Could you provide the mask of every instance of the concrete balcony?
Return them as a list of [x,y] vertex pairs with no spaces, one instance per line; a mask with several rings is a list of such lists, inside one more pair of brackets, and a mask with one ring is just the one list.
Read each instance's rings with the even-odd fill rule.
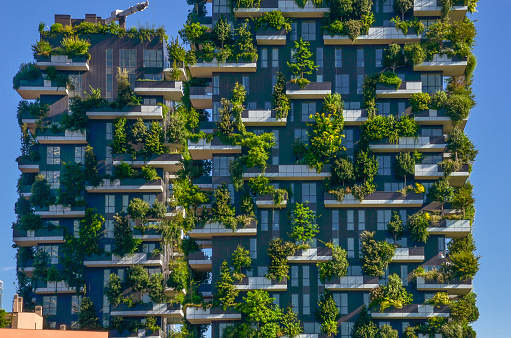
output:
[[218,222],[214,222],[212,223],[206,223],[203,228],[196,228],[189,231],[188,234],[190,238],[201,239],[212,239],[213,237],[220,236],[224,237],[227,236],[231,237],[248,236],[257,236],[257,223],[253,222],[249,225],[243,228],[238,228],[234,230],[227,228],[222,224]]
[[166,335],[165,331],[160,329],[153,332],[147,329],[138,329],[137,332],[131,333],[124,331],[120,333],[117,331],[110,330],[108,334],[110,338],[167,338],[167,333]]
[[87,138],[86,131],[82,131],[78,130],[75,131],[65,130],[65,132],[60,134],[55,135],[49,131],[47,132],[52,135],[37,135],[37,141],[41,144],[87,144]]
[[275,110],[244,110],[242,113],[242,122],[247,126],[278,126],[285,127],[287,123],[287,118],[278,119]]
[[167,172],[174,173],[181,169],[181,162],[182,158],[183,158],[181,154],[172,154],[154,155],[147,160],[143,160],[139,159],[133,160],[130,154],[122,154],[122,155],[116,156],[113,161],[113,165],[117,166],[124,162],[129,164],[135,168],[140,168],[146,165],[149,165],[155,168],[163,168]]
[[199,160],[212,159],[212,156],[218,154],[241,154],[241,146],[235,145],[230,145],[224,144],[221,140],[217,138],[213,138],[211,142],[207,142],[207,139],[200,139],[196,144],[190,140],[188,142],[188,149],[191,155],[194,160]]
[[424,247],[415,247],[413,248],[396,248],[394,254],[394,256],[392,260],[393,263],[403,263],[418,262],[422,262],[425,260]]
[[233,310],[224,310],[220,308],[208,308],[204,309],[200,307],[194,307],[190,306],[186,308],[186,319],[192,324],[211,324],[212,322],[225,321],[236,321],[241,320],[241,314]]
[[[180,319],[184,318],[184,312],[179,304],[175,305],[166,303],[159,304],[147,303],[138,304],[133,307],[130,307],[125,304],[120,304],[114,307],[111,311],[111,316],[136,317],[140,317],[153,316],[158,317]],[[174,322],[178,322],[177,320]]]
[[84,262],[85,267],[128,267],[134,265],[152,266],[159,267],[163,267],[164,258],[162,254],[153,255],[146,253],[133,253],[122,257],[113,254],[105,256],[104,255],[98,256],[100,255],[89,256]]
[[327,247],[323,247],[319,248],[313,248],[300,250],[296,250],[295,254],[292,256],[288,256],[287,259],[289,263],[301,263],[308,264],[313,262],[317,263],[318,262],[326,262],[332,260],[332,249]]
[[[450,117],[446,114],[445,109],[438,110],[430,109],[428,110],[424,110],[419,112],[413,113],[414,118],[418,125],[436,125],[434,126],[443,125],[443,133],[446,134],[450,133],[453,129],[454,125]],[[463,130],[469,118],[467,118],[460,121],[458,127]],[[407,113],[412,114],[411,108],[407,109]]]
[[403,207],[422,207],[423,203],[423,194],[417,194],[413,192],[408,192],[404,195],[399,192],[384,192],[378,191],[366,196],[362,202],[358,201],[351,193],[346,195],[342,202],[340,202],[333,196],[327,193],[324,194],[324,205],[328,208],[366,208]]
[[163,119],[163,107],[160,105],[138,105],[140,106],[126,107],[120,110],[113,110],[110,108],[103,108],[97,109],[93,111],[86,112],[87,117],[90,119],[103,119],[110,120],[122,117],[128,119],[138,119],[138,118],[154,120],[159,120]]
[[285,46],[286,44],[287,34],[284,28],[279,30],[272,28],[262,29],[257,30],[256,35],[257,45],[280,45]]
[[[271,180],[322,180],[330,176],[330,166],[326,165],[318,175],[316,170],[305,165],[270,165],[267,169],[262,175],[267,178]],[[246,172],[242,175],[245,180],[261,175],[260,169],[256,168],[247,168]]]
[[288,203],[287,199],[283,201],[279,204],[276,203],[272,195],[263,195],[265,196],[260,196],[256,197],[256,206],[259,208],[267,209],[268,208],[275,209],[279,209],[286,208]]
[[[47,281],[49,282],[43,283],[38,282],[37,285],[34,290],[34,293],[41,295],[56,294],[56,293],[61,294],[76,294],[77,292],[75,287],[69,287],[65,281],[53,282]],[[39,285],[43,285],[40,288]],[[84,290],[80,290],[81,293]]]
[[36,161],[31,161],[30,159],[22,158],[24,157],[20,157],[16,159],[16,160],[18,164],[18,169],[23,173],[39,173],[40,170],[39,165]]
[[[168,81],[174,81],[173,77],[175,73],[174,72],[174,68],[172,67],[172,63],[170,63],[167,67],[163,69],[163,75],[165,80]],[[185,81],[189,80],[187,74],[186,69],[182,63],[179,63],[176,69],[179,73],[179,76],[178,81]]]
[[[421,17],[440,17],[442,12],[442,6],[440,5],[438,0],[414,0],[414,6],[413,10],[414,12],[414,16]],[[453,21],[462,21],[468,10],[468,6],[456,5],[451,8],[449,15],[449,18]]]
[[428,231],[430,235],[443,235],[448,238],[463,238],[467,236],[471,231],[470,220],[443,220],[436,224],[432,225],[428,227]]
[[34,213],[42,218],[80,218],[85,216],[85,207],[76,207],[72,208],[68,207],[64,207],[61,205],[50,205],[49,207],[41,208],[35,208]]
[[[416,164],[415,167],[415,180],[435,180],[440,178],[444,176],[441,166],[437,164]],[[449,184],[455,187],[460,187],[464,185],[467,180],[470,176],[469,165],[465,163],[459,171],[451,173],[449,177]]]
[[239,281],[235,281],[234,285],[237,290],[244,291],[264,290],[269,292],[282,291],[287,291],[287,279],[284,278],[282,281],[271,280],[264,277],[246,277]]
[[345,109],[347,110],[343,110],[344,124],[347,126],[359,126],[363,124],[368,118],[367,110],[363,109]]
[[33,81],[20,80],[20,88],[16,89],[19,95],[25,100],[32,100],[39,99],[43,95],[57,95],[64,96],[68,95],[68,89],[64,86],[59,86],[55,83],[49,80],[45,80],[41,78]]
[[426,320],[433,317],[440,317],[449,318],[449,307],[447,306],[434,307],[431,305],[411,304],[409,305],[405,305],[400,309],[386,309],[383,313],[379,312],[372,312],[370,316],[374,319],[380,319],[382,320],[387,319],[416,320]]
[[201,78],[212,78],[213,73],[255,73],[257,70],[257,62],[219,62],[214,58],[211,62],[198,62],[194,65],[189,65],[189,69],[191,73],[192,77]]
[[213,101],[212,94],[213,96],[213,90],[211,86],[206,87],[190,87],[190,99],[193,107],[197,109],[212,109]]
[[302,89],[300,89],[298,85],[290,82],[286,83],[286,94],[289,99],[324,99],[327,95],[332,93],[331,86],[331,82],[310,82],[307,86]]
[[412,94],[418,93],[422,93],[422,81],[403,81],[400,86],[397,90],[394,86],[389,86],[381,84],[377,84],[376,89],[377,98],[397,98],[401,99],[405,98],[407,99],[411,98]]
[[324,14],[328,12],[328,8],[323,6],[318,8],[314,6],[313,1],[308,1],[304,8],[299,7],[294,0],[262,0],[260,4],[259,8],[239,8],[234,10],[235,17],[240,18],[260,17],[266,13],[275,10],[280,10],[285,17],[296,18],[322,18]]
[[134,92],[137,94],[143,96],[158,96],[162,97],[166,100],[175,101],[181,100],[183,96],[183,86],[181,81],[143,81],[139,80],[135,82]]
[[464,282],[460,281],[452,281],[446,284],[439,283],[434,280],[430,281],[426,281],[423,277],[417,277],[416,283],[418,291],[435,292],[447,292],[448,294],[459,295],[465,295],[473,290],[473,286],[472,279]]
[[333,278],[325,283],[325,289],[332,291],[369,291],[378,286],[379,284],[379,278],[376,276],[346,276],[339,278]]
[[162,193],[164,190],[164,184],[161,179],[153,181],[147,181],[141,178],[135,179],[127,179],[110,181],[109,179],[104,179],[102,183],[98,187],[90,186],[86,187],[87,192],[92,193],[130,193],[128,192],[137,193]]
[[401,44],[413,42],[421,42],[421,36],[417,36],[413,29],[409,30],[408,34],[404,34],[399,30],[394,27],[370,27],[368,33],[361,35],[353,42],[347,35],[331,35],[327,33],[323,34],[324,44],[327,45],[367,45],[374,44],[378,45],[383,44],[390,44],[394,43]]
[[36,56],[36,63],[37,67],[43,70],[47,69],[49,67],[54,67],[58,70],[69,71],[78,71],[83,72],[89,70],[89,61],[86,57],[82,57],[76,56],[70,58],[69,56],[65,55],[52,55],[49,57]]
[[442,72],[444,76],[463,76],[465,72],[467,65],[467,58],[460,59],[455,56],[451,57],[446,54],[434,54],[432,61],[426,61],[418,65],[414,66],[414,71],[429,71]]
[[212,176],[202,176],[193,180],[193,184],[197,186],[202,190],[208,191],[212,191],[213,189]]
[[143,231],[142,232],[140,228],[134,228],[133,231],[133,238],[137,239],[141,239],[143,241],[161,241],[162,237],[163,237],[161,233],[156,229],[152,228],[143,229]]
[[419,152],[443,152],[445,148],[445,136],[439,136],[433,137],[425,136],[427,137],[421,136],[423,137],[400,137],[400,138],[397,144],[392,144],[387,141],[381,141],[377,143],[370,144],[370,149],[374,152],[392,152],[411,151],[416,150]]
[[47,229],[40,229],[38,230],[13,230],[13,240],[18,246],[23,247],[29,247],[36,246],[39,244],[52,243],[63,243],[65,242],[63,229],[55,229],[51,230]]
[[188,262],[191,268],[196,270],[199,271],[204,271],[202,272],[211,271],[212,269],[212,262],[211,257],[207,256],[203,251],[199,251],[197,252],[189,253]]

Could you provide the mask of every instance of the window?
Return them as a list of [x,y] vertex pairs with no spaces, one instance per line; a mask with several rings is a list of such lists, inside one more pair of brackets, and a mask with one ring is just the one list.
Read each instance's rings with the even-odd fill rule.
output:
[[318,47],[316,50],[316,65],[321,68],[325,65],[323,63],[324,58],[323,53],[323,49],[322,47]]
[[301,120],[304,122],[311,121],[310,117],[311,115],[315,115],[316,111],[316,103],[314,102],[305,103],[307,102],[303,103],[302,102],[302,107]]
[[143,105],[155,105],[157,104],[157,100],[154,98],[144,98],[143,101]]
[[105,228],[106,232],[105,237],[108,238],[114,238],[114,221],[112,220],[106,220],[105,223]]
[[44,246],[39,246],[38,249],[40,251],[45,252],[50,260],[50,263],[53,264],[58,264],[58,246],[56,245],[46,245]]
[[261,67],[263,68],[267,68],[268,66],[268,49],[266,48],[262,48],[261,51]]
[[106,123],[106,140],[112,140],[113,138],[113,124],[111,123]]
[[215,0],[213,6],[213,13],[230,13],[230,7],[228,1],[229,0]]
[[340,311],[340,314],[343,315],[348,314],[348,294],[344,293],[340,294],[335,294],[333,295],[334,299],[335,302]]
[[378,175],[391,175],[391,156],[377,156],[378,161],[379,165],[378,171]]
[[163,79],[163,75],[160,73],[156,73],[158,74],[145,74],[143,75],[143,79],[154,81],[162,81]]
[[355,250],[354,245],[355,239],[353,238],[347,238],[347,257],[350,258],[355,258]]
[[268,231],[268,211],[266,210],[262,210],[261,213],[261,231]]
[[162,68],[163,66],[163,51],[161,50],[148,50],[144,49],[143,52],[143,67],[147,67]]
[[78,296],[74,295],[72,297],[72,301],[71,314],[76,314],[80,312],[80,306],[82,298],[82,296]]
[[43,315],[47,316],[48,315],[56,315],[57,313],[57,296],[43,296]]
[[338,231],[339,229],[339,210],[332,210],[332,231]]
[[302,314],[305,315],[309,315],[310,313],[310,294],[303,294],[302,310]]
[[79,234],[79,229],[80,221],[78,220],[73,220],[73,234],[75,238],[79,238],[80,237]]
[[353,328],[353,322],[342,322],[341,325],[341,338],[351,338],[351,332]]
[[316,25],[315,21],[306,21],[302,22],[302,38],[305,40],[312,41],[316,39]]
[[357,94],[363,94],[364,74],[360,75],[357,75]]
[[273,304],[279,306],[280,308],[280,295],[278,293],[274,293],[270,296],[275,299],[274,300]]
[[308,134],[306,129],[298,129],[298,128],[294,130],[295,135],[294,133],[295,140],[299,140],[306,143],[307,141],[308,143]]
[[344,142],[343,142],[346,148],[350,149],[353,148],[354,142],[353,130],[351,129],[346,129],[343,131],[344,137]]
[[376,50],[376,59],[375,66],[378,67],[382,67],[383,51],[383,50],[379,48],[377,49]]
[[365,229],[365,210],[358,210],[358,230],[360,231],[364,231]]
[[401,276],[400,276],[402,281],[402,285],[404,286],[408,286],[408,266],[406,265],[402,265],[401,268]]
[[406,104],[405,102],[398,102],[398,115],[403,116],[405,114]]
[[219,95],[220,86],[219,77],[220,76],[213,76],[213,95]]
[[115,195],[105,195],[105,213],[115,213]]
[[78,163],[83,163],[85,159],[84,155],[84,151],[85,147],[75,147],[75,162]]
[[291,41],[295,41],[299,39],[297,37],[298,35],[297,28],[297,24],[298,23],[295,22],[291,23],[291,25],[292,30],[291,33]]
[[48,146],[47,149],[47,164],[53,164],[57,165],[60,164],[60,147],[56,146]]
[[69,93],[69,97],[78,96],[82,96],[82,75],[80,74],[70,74],[69,77],[69,81],[70,85],[69,88],[70,92]]
[[279,66],[279,49],[277,48],[273,48],[272,51],[272,68],[278,68]]
[[335,51],[335,67],[340,68],[342,67],[342,49],[338,48],[336,48]]
[[106,49],[105,54],[106,52],[106,98],[110,100],[113,98],[113,49]]
[[384,187],[383,191],[388,192],[396,192],[403,189],[404,187],[404,182],[396,182],[392,183],[386,182],[385,184],[384,182]]
[[442,75],[440,74],[421,74],[422,90],[422,92],[433,94],[438,91],[442,90]]
[[51,189],[59,189],[60,187],[60,171],[41,171],[40,174],[44,176],[49,184]]
[[119,49],[120,54],[119,66],[122,70],[127,71],[129,80],[133,86],[136,79],[137,55],[137,49]]
[[113,162],[111,147],[110,146],[106,146],[106,150],[105,163],[111,165]]
[[219,114],[220,102],[213,102],[213,113],[212,115],[214,123],[219,121]]
[[242,76],[242,84],[245,88],[247,95],[248,95],[250,91],[249,80],[249,76]]
[[310,270],[308,265],[303,265],[302,268],[302,286],[310,286]]
[[364,49],[362,48],[358,48],[357,51],[357,67],[359,68],[363,68],[364,66]]
[[421,130],[421,136],[428,137],[435,137],[442,136],[443,134],[442,128],[437,129],[429,128],[425,128]]
[[299,285],[299,276],[298,267],[297,265],[293,265],[292,267],[291,265],[291,286],[298,287]]
[[303,183],[302,186],[302,203],[307,202],[313,204],[317,202],[316,199],[316,183]]
[[383,231],[387,229],[387,225],[391,218],[392,212],[391,210],[377,210],[377,230],[383,230]]
[[272,76],[272,93],[274,92],[274,88],[277,82],[277,78],[275,74],[273,75]]
[[152,243],[150,244],[143,244],[142,247],[142,252],[150,254],[156,249],[156,244]]
[[319,82],[323,82],[323,75],[317,74],[316,77],[316,82],[321,83]]
[[229,168],[230,164],[234,159],[234,157],[214,157],[213,160],[213,176],[219,176],[226,177],[230,175],[229,172]]
[[250,250],[251,258],[253,259],[257,259],[257,239],[253,238],[251,238],[250,241]]
[[347,230],[354,230],[354,211],[352,210],[347,210]]
[[383,13],[391,13],[395,10],[393,8],[394,2],[393,0],[383,0]]
[[156,199],[156,195],[154,194],[144,194],[142,197],[142,200],[147,203],[152,206]]
[[292,295],[291,299],[293,311],[298,314],[299,312],[299,295],[297,294],[292,294],[291,297]]
[[350,94],[349,85],[349,74],[341,74],[335,76],[335,91],[340,94]]
[[378,108],[379,115],[386,116],[388,116],[390,113],[390,102],[379,102],[376,104],[377,110]]
[[272,231],[279,231],[280,227],[280,214],[278,210],[273,210],[273,216]]
[[439,237],[438,240],[438,253],[441,254],[445,254],[446,246],[445,242],[445,238],[443,237]]
[[248,102],[248,110],[256,110],[257,108],[257,102]]
[[127,210],[129,203],[129,196],[127,195],[122,195],[122,210],[123,212],[127,212]]

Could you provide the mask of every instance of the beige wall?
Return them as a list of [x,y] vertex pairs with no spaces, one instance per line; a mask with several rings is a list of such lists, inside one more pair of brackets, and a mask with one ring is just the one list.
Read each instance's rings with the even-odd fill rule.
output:
[[18,329],[0,329],[0,337],[5,338],[108,338],[108,332],[96,332],[86,331],[64,330],[40,330]]

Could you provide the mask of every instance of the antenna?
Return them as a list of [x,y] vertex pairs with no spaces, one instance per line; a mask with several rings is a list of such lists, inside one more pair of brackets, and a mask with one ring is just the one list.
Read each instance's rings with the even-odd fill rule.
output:
[[110,17],[105,19],[105,24],[109,24],[115,21],[118,21],[120,26],[123,28],[125,28],[126,17],[137,12],[145,10],[149,5],[149,1],[147,0],[148,1],[142,3],[138,3],[137,5],[132,6],[125,10],[116,10],[112,12]]

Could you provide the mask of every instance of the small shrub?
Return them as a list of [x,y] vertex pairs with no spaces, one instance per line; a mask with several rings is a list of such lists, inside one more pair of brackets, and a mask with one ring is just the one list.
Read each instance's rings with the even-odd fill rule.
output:
[[413,112],[420,112],[420,111],[429,109],[429,105],[431,104],[431,96],[427,93],[414,93],[410,99],[410,102],[412,109]]
[[444,108],[447,106],[448,98],[447,93],[443,91],[437,91],[433,96],[432,94],[430,108],[438,110]]
[[473,105],[472,100],[468,97],[464,95],[457,94],[453,94],[447,99],[446,106],[446,113],[456,125],[458,123],[463,119],[467,118]]

